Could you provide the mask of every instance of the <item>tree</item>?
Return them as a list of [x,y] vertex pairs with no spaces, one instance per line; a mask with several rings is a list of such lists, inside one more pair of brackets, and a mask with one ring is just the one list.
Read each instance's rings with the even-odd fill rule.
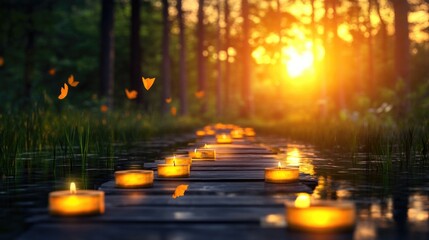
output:
[[186,53],[185,29],[182,5],[182,0],[177,0],[176,6],[178,14],[179,32],[180,53],[179,54],[179,79],[180,91],[179,95],[180,107],[179,112],[181,116],[188,114],[187,88],[188,83],[187,82],[187,76]]
[[100,96],[107,99],[107,105],[112,108],[113,104],[114,72],[114,61],[115,57],[114,46],[114,0],[102,0],[101,21],[101,26],[100,49]]
[[224,112],[227,112],[227,106],[229,106],[230,98],[229,82],[230,76],[230,60],[229,56],[228,49],[230,46],[230,27],[231,25],[230,20],[230,16],[229,1],[228,0],[224,0],[224,19],[225,23],[224,42],[224,48],[226,55],[225,64],[225,68],[223,78],[223,94],[224,92],[223,100]]
[[242,4],[241,8],[242,12],[243,24],[242,28],[243,28],[242,52],[243,63],[242,76],[242,83],[241,89],[242,91],[241,96],[244,104],[240,114],[244,117],[248,117],[251,112],[251,98],[250,65],[250,46],[249,42],[250,34],[249,6],[248,0],[242,0],[241,4]]
[[162,111],[164,114],[169,112],[168,105],[166,102],[166,99],[171,97],[171,74],[169,46],[170,46],[170,32],[169,11],[168,13],[169,5],[168,0],[162,0],[162,15],[163,23],[162,46],[162,86],[162,97],[161,101]]
[[[131,0],[131,11],[130,45],[130,85],[131,89],[135,90],[139,93],[136,100],[138,103],[142,103],[143,93],[143,89],[141,81],[141,56],[140,33],[140,29],[141,23],[140,16],[141,4],[141,0]],[[146,99],[145,98],[144,105],[146,109],[148,105]]]
[[221,60],[219,55],[222,49],[221,38],[221,28],[220,24],[221,14],[221,4],[220,0],[218,0],[217,5],[217,11],[218,15],[217,20],[217,32],[218,30],[217,39],[217,43],[216,41],[217,47],[218,56],[217,59],[217,73],[216,94],[216,112],[218,116],[221,116],[223,111],[222,106],[222,97],[221,93],[222,85],[222,75]]
[[[409,73],[410,51],[409,27],[408,18],[409,4],[407,0],[391,0],[393,4],[394,16],[395,35],[394,37],[395,41],[394,54],[395,52],[394,62],[396,73],[396,79],[404,81],[404,88],[403,90],[405,95],[409,93]],[[405,99],[401,110],[404,112],[408,112],[409,108],[409,102]]]
[[206,71],[204,51],[205,49],[205,45],[204,40],[205,42],[204,19],[204,0],[199,0],[198,12],[197,33],[197,69],[198,87],[198,91],[203,92],[205,95],[204,99],[202,99],[201,110],[200,110],[203,115],[206,111],[206,103],[205,99],[207,98],[206,85]]

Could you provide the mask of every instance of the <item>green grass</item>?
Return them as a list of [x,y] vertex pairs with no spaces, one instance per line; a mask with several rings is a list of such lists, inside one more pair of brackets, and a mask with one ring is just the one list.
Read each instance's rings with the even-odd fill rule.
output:
[[[192,132],[196,127],[201,126],[200,120],[187,117],[178,117],[155,115],[149,115],[129,110],[121,110],[105,113],[94,111],[81,111],[73,110],[58,112],[36,110],[29,113],[22,113],[11,115],[1,115],[0,120],[0,176],[16,176],[22,167],[31,169],[32,164],[37,164],[35,160],[30,161],[24,166],[17,165],[17,159],[24,153],[33,153],[33,158],[37,159],[39,154],[49,152],[54,161],[53,166],[61,158],[66,159],[69,171],[73,170],[75,162],[80,161],[82,177],[88,164],[88,154],[94,154],[98,156],[114,156],[116,143],[124,144],[125,148],[135,142],[147,139],[154,136],[185,132]],[[113,162],[109,162],[107,166],[113,168]]]

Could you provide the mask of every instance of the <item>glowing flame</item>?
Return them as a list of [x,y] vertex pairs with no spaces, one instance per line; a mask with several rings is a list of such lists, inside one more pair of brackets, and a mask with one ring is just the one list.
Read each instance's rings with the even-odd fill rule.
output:
[[282,167],[281,162],[278,162],[278,168],[281,168]]
[[70,187],[70,193],[72,194],[76,194],[76,186],[74,182],[71,182]]
[[173,166],[176,166],[176,161],[174,156],[173,162]]
[[294,205],[298,208],[308,208],[310,205],[310,195],[306,193],[300,193],[296,199]]
[[208,145],[206,144],[205,143],[204,148],[208,148]]
[[194,153],[198,152],[197,151],[197,149],[194,149]]

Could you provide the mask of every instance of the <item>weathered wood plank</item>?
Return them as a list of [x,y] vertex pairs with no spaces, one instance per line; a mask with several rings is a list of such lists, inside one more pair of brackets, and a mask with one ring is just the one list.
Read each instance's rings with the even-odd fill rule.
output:
[[25,240],[30,240],[41,239],[48,240],[57,239],[68,240],[83,239],[90,240],[111,239],[136,240],[134,239],[157,240],[175,240],[179,239],[194,240],[219,240],[223,239],[246,240],[277,239],[283,239],[306,240],[310,239],[319,240],[344,240],[353,239],[353,233],[315,234],[288,231],[283,228],[268,228],[261,227],[259,223],[210,223],[212,224],[202,223],[183,224],[181,223],[166,223],[162,224],[154,223],[132,223],[126,222],[122,223],[104,223],[100,224],[94,223],[86,223],[79,220],[67,224],[61,223],[40,224],[33,227],[18,239]]
[[189,185],[185,195],[226,195],[231,194],[251,196],[252,195],[268,195],[266,196],[282,193],[291,194],[301,192],[306,192],[310,193],[312,189],[306,185],[300,182],[281,184],[277,184],[261,182],[232,182],[224,180],[221,182],[194,182],[184,179],[180,179],[176,181],[155,181],[154,186],[150,188],[134,189],[123,189],[115,188],[114,181],[106,182],[99,188],[107,193],[105,194],[122,194],[135,192],[147,194],[167,194],[171,196],[177,186],[181,184],[185,184]]

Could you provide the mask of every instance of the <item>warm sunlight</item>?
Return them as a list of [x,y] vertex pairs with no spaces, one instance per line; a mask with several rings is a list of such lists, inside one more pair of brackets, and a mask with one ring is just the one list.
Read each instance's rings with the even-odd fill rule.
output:
[[295,48],[291,46],[289,47],[283,48],[283,53],[285,57],[283,58],[282,62],[285,64],[288,75],[292,78],[295,78],[303,74],[306,70],[310,69],[313,65],[314,59],[311,49],[306,49],[303,51],[299,51]]

